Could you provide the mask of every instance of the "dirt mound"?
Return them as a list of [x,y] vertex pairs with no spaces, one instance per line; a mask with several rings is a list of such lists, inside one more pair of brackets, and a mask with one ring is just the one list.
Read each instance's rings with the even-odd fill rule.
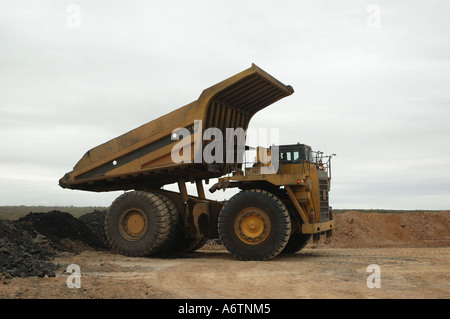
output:
[[397,247],[423,247],[450,246],[450,211],[434,212],[387,213],[367,213],[355,211],[349,211],[344,213],[335,215],[335,227],[330,247],[350,248]]
[[47,213],[31,213],[15,221],[0,220],[0,274],[3,273],[5,277],[14,276],[26,277],[33,276],[54,276],[54,272],[59,266],[51,263],[51,259],[61,252],[77,253],[87,249],[104,249],[108,247],[104,240],[104,229],[101,225],[105,214],[97,210],[85,217],[78,219],[68,213],[59,211],[51,211]]

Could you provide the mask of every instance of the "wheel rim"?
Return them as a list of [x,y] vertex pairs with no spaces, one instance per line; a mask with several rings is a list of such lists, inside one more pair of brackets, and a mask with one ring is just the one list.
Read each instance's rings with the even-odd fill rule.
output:
[[146,234],[148,227],[148,221],[144,211],[138,208],[132,208],[124,211],[121,215],[119,219],[119,231],[123,238],[129,241],[137,241],[141,239]]
[[244,242],[248,244],[254,245],[258,244],[262,242],[266,239],[270,232],[270,220],[268,216],[265,212],[260,209],[254,207],[250,207],[243,210],[238,214],[235,220],[234,226],[235,232],[239,239]]

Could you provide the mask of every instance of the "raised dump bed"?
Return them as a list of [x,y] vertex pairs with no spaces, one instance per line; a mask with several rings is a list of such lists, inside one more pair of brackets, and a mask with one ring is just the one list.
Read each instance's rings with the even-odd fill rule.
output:
[[171,152],[174,146],[179,141],[172,138],[172,132],[178,128],[185,128],[192,133],[197,129],[194,125],[195,121],[202,120],[201,134],[210,127],[215,127],[225,132],[225,128],[240,128],[247,129],[250,120],[254,114],[280,99],[290,95],[294,92],[292,86],[286,86],[254,64],[249,68],[203,91],[197,100],[88,151],[69,173],[59,180],[60,186],[66,188],[93,191],[103,191],[159,188],[164,185],[173,183],[183,179],[188,181],[209,179],[218,177],[228,173],[236,166],[232,163],[210,164],[204,163],[194,163],[193,153],[191,163],[174,163],[171,158]]

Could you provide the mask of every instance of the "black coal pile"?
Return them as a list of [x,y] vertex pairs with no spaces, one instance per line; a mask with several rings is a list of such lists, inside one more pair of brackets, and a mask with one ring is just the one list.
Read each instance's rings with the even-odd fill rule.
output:
[[52,211],[47,213],[31,213],[15,221],[0,220],[0,273],[6,277],[55,276],[54,271],[60,267],[51,262],[53,258],[62,252],[78,253],[83,250],[90,249],[108,249],[103,223],[106,212],[96,211],[78,219],[68,213],[57,211]]
[[98,238],[104,246],[100,248],[109,248],[109,244],[105,232],[105,218],[107,211],[105,210],[102,211],[96,210],[94,212],[88,213],[83,215],[78,218],[87,225],[90,229]]
[[42,235],[48,238],[54,248],[61,251],[75,252],[81,249],[85,245],[94,248],[103,248],[105,247],[102,241],[96,233],[91,230],[85,222],[72,216],[71,214],[64,212],[56,211],[52,211],[47,213],[31,213],[17,221],[25,227]]
[[59,266],[54,264],[50,260],[56,255],[56,251],[51,247],[45,237],[34,232],[30,232],[24,229],[20,223],[10,221],[0,220],[0,274],[3,273],[6,278],[11,277],[25,277],[34,276],[43,277],[46,275],[50,277],[56,276],[54,272]]

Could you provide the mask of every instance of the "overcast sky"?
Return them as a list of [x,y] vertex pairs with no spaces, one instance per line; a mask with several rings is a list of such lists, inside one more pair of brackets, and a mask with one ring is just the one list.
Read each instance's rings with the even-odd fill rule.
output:
[[328,153],[335,153],[330,203],[334,208],[450,209],[450,35],[450,2],[429,0],[393,1],[362,0],[324,1],[213,1],[209,0],[149,1],[33,1],[1,0],[0,9],[0,205],[46,205],[107,206],[121,193],[94,193],[61,189],[58,185],[58,179],[71,169],[87,150],[197,99],[204,89],[255,64],[285,83],[294,86],[295,93],[258,113],[249,124],[256,128],[278,128],[280,144],[301,142]]

